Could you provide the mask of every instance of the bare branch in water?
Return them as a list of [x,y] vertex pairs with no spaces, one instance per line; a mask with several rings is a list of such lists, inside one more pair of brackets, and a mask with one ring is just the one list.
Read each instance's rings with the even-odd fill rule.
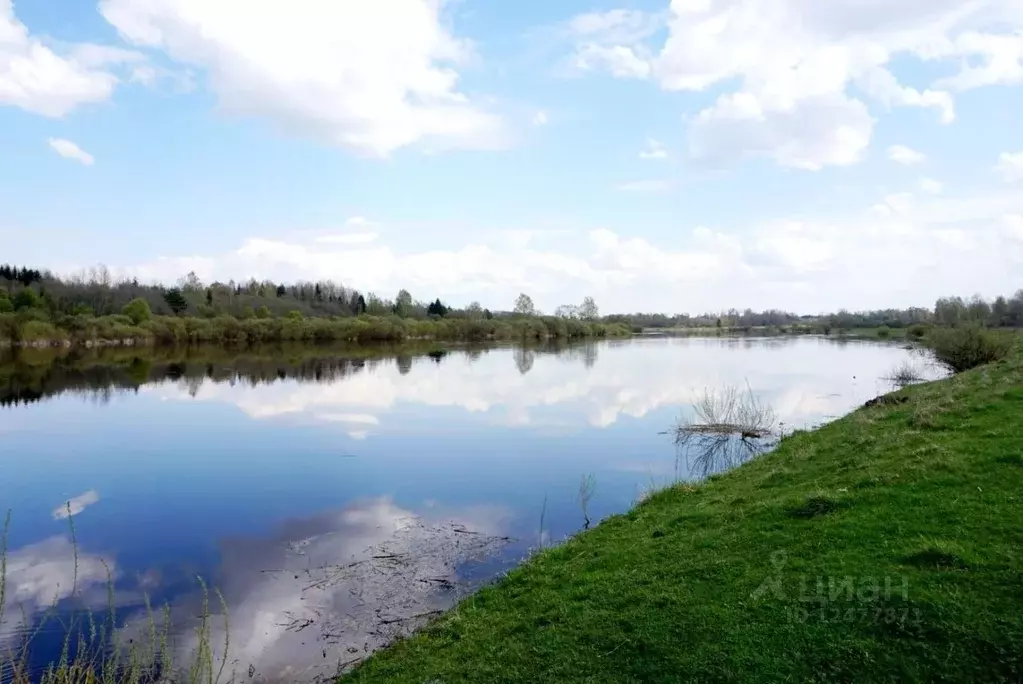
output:
[[701,399],[693,404],[694,417],[680,419],[674,430],[676,445],[683,445],[695,437],[711,436],[736,437],[743,439],[760,439],[772,436],[775,432],[777,424],[776,415],[771,407],[760,402],[748,386],[745,394],[733,386],[720,391],[706,391]]
[[693,404],[693,417],[681,418],[672,431],[678,452],[677,462],[684,457],[689,473],[703,477],[740,464],[768,447],[770,438],[776,436],[777,422],[773,409],[759,401],[748,386],[745,392],[733,386],[717,392],[705,391],[704,396]]

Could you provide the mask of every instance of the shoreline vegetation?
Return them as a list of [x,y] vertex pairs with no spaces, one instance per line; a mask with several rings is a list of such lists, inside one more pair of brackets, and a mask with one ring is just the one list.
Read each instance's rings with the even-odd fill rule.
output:
[[699,483],[680,483],[650,496],[627,513],[614,516],[552,548],[546,548],[415,635],[371,656],[342,682],[701,681],[1019,681],[1023,674],[1022,507],[1023,437],[1016,428],[1023,413],[1023,340],[1017,334],[1003,356],[946,379],[902,388],[816,430],[788,435],[769,454]]
[[0,345],[27,347],[76,346],[176,346],[190,344],[219,344],[236,345],[299,342],[310,343],[389,344],[417,341],[483,342],[490,341],[513,341],[532,342],[546,340],[624,337],[633,333],[624,325],[536,316],[519,316],[502,319],[432,319],[418,320],[391,315],[383,316],[362,315],[344,318],[306,318],[297,316],[275,319],[238,319],[231,316],[216,316],[212,318],[153,316],[137,323],[123,314],[100,317],[77,316],[54,323],[36,320],[20,321],[6,319],[0,313]]
[[800,315],[778,310],[730,310],[696,315],[639,313],[602,315],[592,296],[577,304],[556,306],[552,315],[543,315],[528,294],[519,294],[510,311],[491,311],[475,301],[458,308],[440,300],[419,301],[403,288],[391,300],[328,280],[287,284],[266,280],[204,282],[191,272],[172,286],[140,283],[137,279],[115,279],[104,265],[65,277],[37,268],[0,265],[0,347],[181,345],[186,344],[258,344],[270,342],[339,342],[362,344],[416,340],[457,341],[524,341],[618,337],[641,333],[746,335],[751,334],[819,334],[857,337],[921,339],[931,328],[969,325],[992,328],[1023,327],[1023,290],[988,301],[976,295],[968,300],[958,297],[938,299],[933,309],[918,307],[810,315]]

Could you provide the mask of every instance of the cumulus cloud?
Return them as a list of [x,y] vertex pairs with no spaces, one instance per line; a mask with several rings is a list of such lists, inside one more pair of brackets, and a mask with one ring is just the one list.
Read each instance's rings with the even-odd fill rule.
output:
[[[956,117],[951,92],[987,85],[1019,83],[1023,78],[1023,13],[1014,0],[979,0],[967,4],[953,0],[909,0],[898,4],[844,0],[822,3],[811,0],[671,0],[667,17],[622,11],[580,15],[570,24],[575,30],[574,61],[581,70],[603,70],[615,76],[654,80],[664,90],[706,91],[713,87],[725,88],[714,104],[697,113],[687,133],[692,153],[707,160],[726,160],[753,154],[771,157],[781,165],[809,169],[852,164],[861,159],[873,133],[874,119],[868,107],[920,107],[935,110],[939,121],[950,124]],[[934,83],[906,85],[890,69],[903,56],[918,60],[937,60],[959,71]],[[660,20],[668,34],[665,41],[655,40]]]
[[1023,151],[1013,153],[1005,152],[1000,155],[996,169],[1006,182],[1010,182],[1023,181]]
[[572,63],[574,69],[581,72],[592,71],[606,71],[619,78],[648,78],[652,72],[650,51],[641,42],[662,28],[664,18],[660,15],[631,9],[617,9],[605,12],[589,12],[575,16],[567,24],[567,35],[577,43]]
[[0,0],[0,104],[18,107],[27,111],[49,117],[62,117],[81,105],[105,101],[111,96],[118,81],[117,77],[106,68],[112,65],[142,59],[141,54],[93,45],[74,46],[67,54],[62,55],[30,34],[26,26],[16,18],[11,0]]
[[369,155],[383,155],[418,142],[435,148],[497,148],[506,142],[503,120],[459,90],[457,68],[471,58],[472,45],[450,33],[440,0],[306,0],[296,3],[241,3],[234,0],[148,0],[100,0],[100,11],[124,38],[136,46],[164,51],[175,61],[203,70],[222,110],[235,114],[268,119],[283,129]]
[[888,150],[888,158],[896,163],[907,166],[922,164],[926,161],[926,155],[904,145],[899,144],[891,146]]
[[64,158],[77,161],[86,166],[92,166],[95,160],[93,156],[81,149],[78,145],[71,141],[64,139],[59,139],[51,138],[48,142],[49,146],[59,155]]
[[642,159],[654,160],[659,159],[664,159],[668,156],[667,151],[664,146],[660,141],[653,139],[648,139],[643,149],[640,151],[639,156]]
[[80,514],[89,506],[98,502],[100,497],[98,493],[94,490],[89,490],[84,493],[70,499],[53,510],[52,515],[55,520],[67,519],[70,516],[74,516]]
[[[1009,188],[1000,192],[968,196],[905,192],[890,193],[863,207],[834,216],[779,216],[730,229],[679,225],[679,239],[669,245],[605,227],[541,237],[542,231],[524,231],[513,239],[501,232],[479,231],[469,244],[416,251],[382,239],[368,244],[322,243],[313,238],[253,237],[226,253],[168,257],[118,269],[118,275],[170,282],[193,270],[204,280],[266,278],[283,281],[343,278],[347,285],[387,295],[406,287],[416,296],[440,297],[456,307],[475,300],[492,309],[510,309],[517,294],[525,289],[543,311],[593,295],[606,312],[633,311],[640,307],[668,311],[715,310],[728,307],[783,308],[810,313],[841,308],[928,305],[937,297],[956,291],[995,293],[1014,290],[1023,272],[1023,253],[1000,227],[1005,215],[1023,214],[1023,196]],[[633,189],[657,190],[666,186],[654,183]],[[884,280],[875,277],[880,268],[891,269]]]
[[535,126],[546,126],[549,122],[549,118],[547,113],[542,110],[538,110],[534,115],[532,121]]

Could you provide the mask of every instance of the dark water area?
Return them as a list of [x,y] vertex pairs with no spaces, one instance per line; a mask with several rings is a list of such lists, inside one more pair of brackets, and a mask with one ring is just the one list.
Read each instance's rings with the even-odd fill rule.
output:
[[[653,489],[727,469],[743,459],[705,460],[678,453],[668,431],[706,389],[746,386],[790,429],[817,426],[892,388],[886,376],[906,361],[932,377],[938,374],[920,353],[889,343],[790,338],[654,338],[543,348],[403,348],[364,350],[295,347],[245,352],[197,349],[159,352],[119,349],[59,356],[29,349],[0,363],[0,509],[13,511],[7,543],[6,610],[0,628],[0,648],[15,646],[48,614],[58,615],[70,605],[103,611],[114,601],[119,633],[129,636],[143,628],[144,598],[170,606],[179,662],[195,648],[194,620],[203,598],[197,576],[223,593],[231,626],[227,672],[265,682],[309,682],[352,664],[451,605],[468,591],[512,567],[540,545],[558,541],[584,528],[579,482],[589,476],[593,489],[587,512],[594,521],[627,510]],[[50,625],[36,636],[32,655],[37,666],[58,655],[61,631]],[[212,642],[222,644],[219,600],[214,600]]]

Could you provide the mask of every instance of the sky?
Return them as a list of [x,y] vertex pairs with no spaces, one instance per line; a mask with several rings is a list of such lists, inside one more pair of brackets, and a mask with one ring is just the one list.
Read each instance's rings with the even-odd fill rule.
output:
[[331,280],[388,297],[405,287],[418,299],[510,309],[519,292],[528,292],[542,311],[593,296],[604,313],[633,311],[700,312],[732,308],[780,308],[803,313],[933,304],[937,296],[1010,294],[1023,286],[1023,7],[1019,0],[583,0],[496,2],[468,0],[0,0],[0,259],[69,273],[103,263],[119,276],[171,283],[191,270],[203,279]]

